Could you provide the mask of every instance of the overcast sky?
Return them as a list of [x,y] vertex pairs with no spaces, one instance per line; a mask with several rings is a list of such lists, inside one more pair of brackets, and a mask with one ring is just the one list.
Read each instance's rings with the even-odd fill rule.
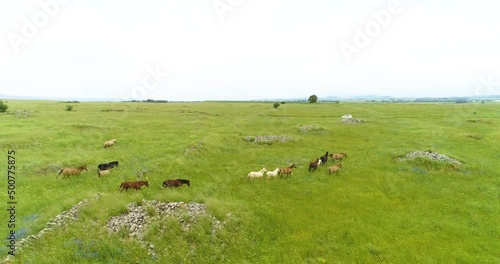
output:
[[422,0],[363,0],[345,1],[323,0],[133,0],[104,1],[100,0],[18,0],[0,2],[0,95],[39,96],[62,98],[98,98],[188,100],[238,100],[307,97],[314,93],[320,98],[328,96],[383,95],[398,96],[430,96],[434,97],[500,94],[500,1]]

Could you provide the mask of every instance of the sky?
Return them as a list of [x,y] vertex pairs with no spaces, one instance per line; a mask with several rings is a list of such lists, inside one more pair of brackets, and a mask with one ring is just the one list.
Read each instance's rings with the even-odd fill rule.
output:
[[17,0],[0,2],[0,95],[74,99],[137,100],[152,99],[175,101],[281,99],[306,98],[315,93],[320,99],[329,96],[347,97],[368,95],[412,97],[486,96],[500,93],[500,1],[486,0],[471,1],[391,0],[361,0],[345,1],[323,0],[306,1],[292,0],[101,0]]

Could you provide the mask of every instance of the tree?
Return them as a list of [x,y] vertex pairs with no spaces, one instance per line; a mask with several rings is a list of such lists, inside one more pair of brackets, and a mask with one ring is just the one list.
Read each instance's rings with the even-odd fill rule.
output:
[[280,105],[281,104],[277,102],[276,101],[273,105],[274,108],[278,108]]
[[313,95],[310,96],[308,100],[309,103],[316,103],[318,101],[318,97],[317,96],[313,94]]
[[73,107],[72,105],[67,105],[65,109],[67,111],[72,111]]
[[0,112],[7,112],[5,111],[9,108],[8,107],[4,102],[0,100]]

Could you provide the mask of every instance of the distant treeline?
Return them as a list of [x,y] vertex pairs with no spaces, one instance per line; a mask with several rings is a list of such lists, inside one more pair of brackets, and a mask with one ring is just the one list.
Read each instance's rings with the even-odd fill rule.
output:
[[168,103],[168,100],[158,100],[148,99],[146,100],[139,100],[123,101],[126,102],[139,102],[154,103]]
[[75,100],[73,101],[60,101],[60,103],[80,103],[80,102]]
[[397,99],[373,100],[375,99],[370,100],[366,100],[363,102],[373,102],[394,103],[425,103],[429,102],[440,103],[468,103],[479,102],[484,103],[488,102],[492,102],[495,100],[488,100],[490,99],[483,100],[479,99],[463,98],[416,98],[414,99]]

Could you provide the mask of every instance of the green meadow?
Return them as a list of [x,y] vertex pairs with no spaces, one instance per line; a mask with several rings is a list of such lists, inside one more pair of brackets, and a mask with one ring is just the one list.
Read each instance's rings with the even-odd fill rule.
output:
[[[63,103],[52,101],[9,100],[7,113],[0,113],[1,185],[0,235],[4,238],[0,252],[2,260],[8,255],[9,218],[7,188],[8,151],[14,150],[16,161],[16,240],[39,233],[53,217],[85,199],[90,202],[80,211],[76,221],[47,233],[18,252],[11,263],[423,263],[500,263],[500,104],[444,104],[318,103],[314,104],[286,103],[275,109],[272,102],[210,102],[165,104],[104,102]],[[160,226],[150,226],[143,239],[155,245],[157,255],[152,257],[140,243],[125,232],[109,233],[105,225],[110,218],[127,212],[127,203],[141,203],[142,199],[166,202],[196,202],[205,204],[209,214],[224,223],[224,227],[213,233],[209,219],[200,218],[187,232],[175,221],[166,219]],[[339,173],[330,175],[327,168],[335,163],[331,160],[310,173],[307,165],[327,151],[349,153]],[[286,167],[297,164],[290,178],[247,180],[247,173],[265,168]],[[431,150],[461,161],[461,166],[423,158],[412,160],[400,159],[409,152]],[[136,180],[142,171],[150,188],[119,192],[121,181]],[[191,186],[172,189],[161,188],[163,180],[177,178],[190,179]],[[89,171],[66,178],[56,175],[61,168],[88,165]],[[97,177],[97,164],[118,160],[120,166],[104,177]],[[359,124],[343,124],[340,115],[349,114],[366,122]],[[254,141],[254,136],[281,136],[285,141]],[[103,148],[103,142],[115,138],[118,142],[110,148]],[[68,104],[73,106],[73,111],[65,111]]]

